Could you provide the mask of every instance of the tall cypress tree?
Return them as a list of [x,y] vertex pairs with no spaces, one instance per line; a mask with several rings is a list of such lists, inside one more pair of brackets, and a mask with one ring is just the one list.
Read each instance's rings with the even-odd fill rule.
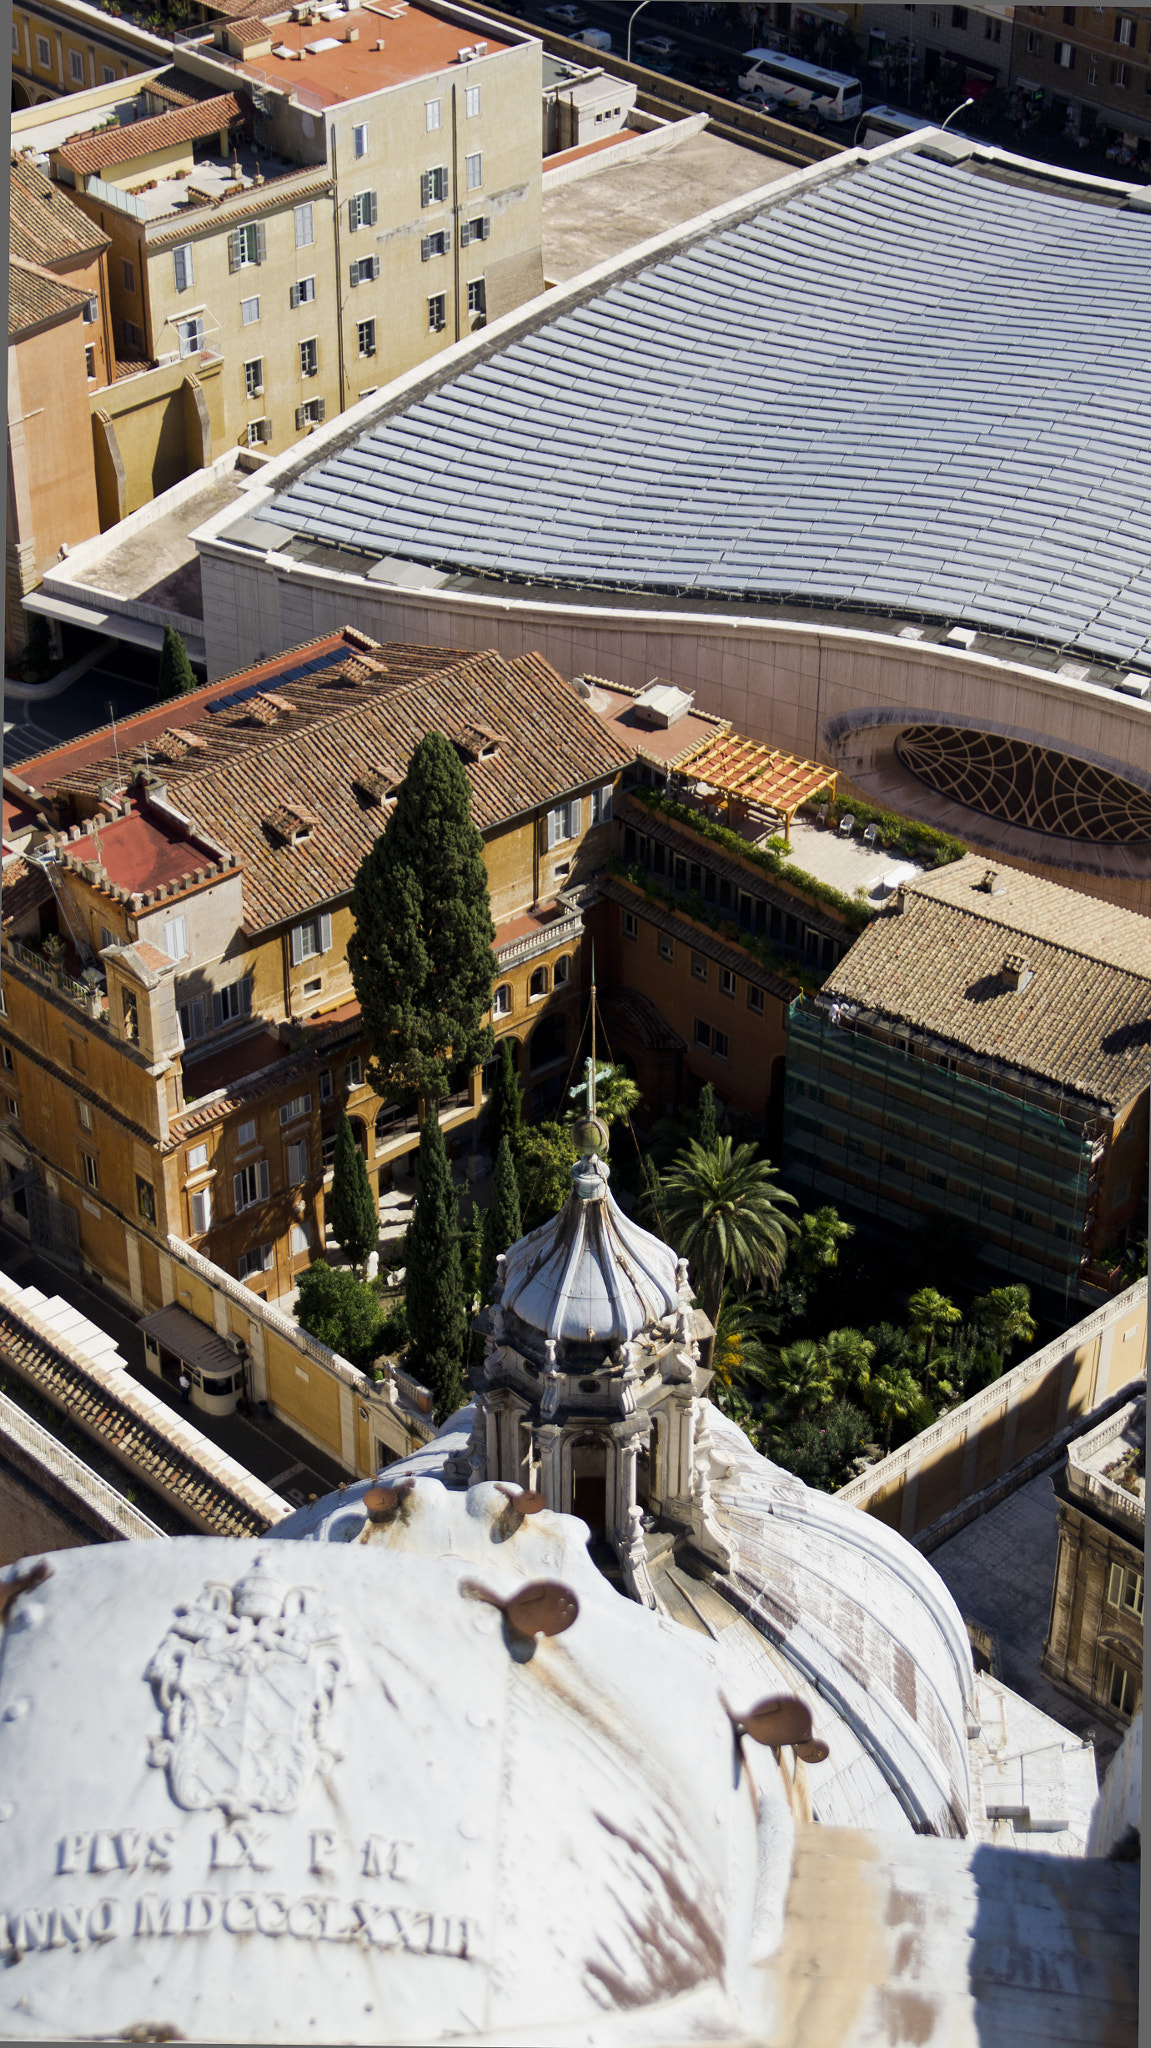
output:
[[480,1064],[490,1056],[495,1036],[484,1019],[490,1008],[495,965],[492,924],[482,840],[471,819],[471,791],[455,749],[439,734],[431,731],[417,744],[386,828],[360,866],[350,900],[355,924],[347,952],[372,1059],[369,1077],[380,1095],[421,1092],[432,1105],[449,1092],[454,1072]]
[[379,1233],[379,1213],[364,1159],[356,1143],[347,1113],[342,1113],[337,1133],[332,1189],[327,1203],[327,1217],[336,1238],[350,1262],[357,1267],[363,1267],[370,1252],[377,1248]]
[[481,1298],[485,1303],[489,1300],[496,1281],[498,1256],[506,1251],[523,1235],[518,1184],[509,1140],[506,1135],[500,1139],[493,1177],[493,1200],[484,1217],[484,1236],[481,1269]]
[[713,1085],[708,1081],[702,1089],[697,1106],[695,1123],[696,1127],[695,1134],[697,1143],[707,1151],[714,1146],[718,1135],[716,1105]]
[[492,1149],[497,1155],[502,1139],[507,1139],[514,1155],[518,1143],[523,1121],[522,1094],[516,1067],[513,1047],[510,1039],[504,1039],[499,1045],[499,1062],[492,1088],[489,1110],[492,1133]]
[[441,1422],[464,1402],[463,1358],[467,1327],[460,1254],[458,1209],[440,1124],[433,1110],[424,1121],[417,1163],[415,1212],[407,1234],[406,1301],[410,1335],[409,1361],[414,1372],[433,1393],[435,1418]]
[[188,693],[197,687],[196,681],[182,636],[171,626],[165,626],[158,675],[158,695],[161,700],[175,695]]

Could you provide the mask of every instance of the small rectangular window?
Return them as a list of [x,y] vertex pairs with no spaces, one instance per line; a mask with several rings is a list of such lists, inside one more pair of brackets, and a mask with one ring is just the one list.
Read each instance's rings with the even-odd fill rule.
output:
[[1121,90],[1127,89],[1129,82],[1129,65],[1123,61],[1114,61],[1111,66],[1111,82],[1114,87]]
[[124,289],[135,296],[135,271],[133,263],[126,259],[122,259],[122,278]]
[[349,202],[349,228],[353,232],[363,227],[375,225],[377,217],[377,204],[375,192],[362,192],[353,196]]
[[428,302],[429,331],[434,332],[442,331],[446,326],[446,299],[445,294],[429,295]]
[[449,192],[449,172],[447,167],[442,166],[433,168],[421,175],[420,185],[421,207],[425,208],[434,204],[441,204],[447,200]]
[[309,202],[294,207],[295,246],[299,248],[312,245],[314,240],[313,204]]
[[632,911],[624,910],[621,915],[621,927],[625,937],[635,940],[638,935],[638,921],[636,916]]
[[466,118],[474,118],[479,116],[481,112],[481,89],[478,85],[465,88],[465,110]]
[[368,152],[368,128],[366,124],[360,124],[353,127],[353,147],[355,159],[360,159],[366,156]]
[[274,1246],[270,1242],[239,1255],[237,1267],[239,1280],[244,1281],[253,1276],[271,1270],[274,1262]]
[[1123,46],[1131,47],[1135,44],[1136,24],[1134,18],[1124,15],[1118,15],[1116,21],[1115,40]]
[[1143,1574],[1136,1569],[1115,1564],[1110,1568],[1107,1598],[1109,1604],[1116,1607],[1138,1619],[1143,1617],[1144,1583]]
[[712,1050],[715,1057],[724,1060],[728,1058],[728,1035],[720,1030],[714,1030],[712,1036]]
[[711,1033],[709,1025],[705,1022],[697,1018],[694,1022],[694,1038],[696,1045],[703,1049],[710,1049],[711,1043]]
[[307,1140],[298,1140],[286,1145],[286,1172],[289,1186],[296,1187],[307,1180],[309,1171],[308,1149]]
[[3,1066],[5,1071],[10,1072],[14,1072],[15,1068],[15,1062],[11,1049],[5,1045],[2,1049]]
[[421,259],[425,262],[445,255],[450,247],[450,238],[445,230],[441,230],[421,238]]
[[235,1208],[238,1214],[263,1200],[267,1200],[270,1192],[270,1175],[267,1160],[261,1160],[239,1170],[233,1177]]
[[658,940],[658,951],[661,958],[669,962],[674,960],[675,953],[674,940],[666,934],[660,933]]
[[322,1070],[319,1076],[319,1095],[321,1102],[332,1100],[333,1090],[333,1083],[331,1070]]
[[106,65],[102,65],[101,70],[101,83],[108,84],[115,82],[116,78],[116,73],[113,67]]
[[242,1149],[256,1142],[257,1127],[255,1119],[243,1121],[239,1126],[237,1133],[237,1145]]
[[315,301],[316,296],[314,276],[298,280],[290,289],[290,308],[295,310],[298,306]]
[[303,961],[324,955],[331,948],[331,919],[329,913],[321,913],[293,927],[291,933],[291,960],[293,965],[300,965]]
[[469,314],[484,314],[486,310],[486,285],[483,278],[469,281],[467,286]]
[[736,976],[732,970],[721,966],[719,970],[719,988],[722,995],[729,998],[734,998],[736,991]]
[[205,1189],[191,1195],[190,1200],[191,1228],[194,1235],[201,1235],[210,1228],[212,1212],[210,1191]]
[[764,993],[762,989],[749,983],[748,988],[748,1008],[754,1013],[761,1016],[764,1012]]
[[51,64],[51,58],[50,47],[48,39],[42,36],[37,36],[37,52],[39,64],[43,67],[50,68]]
[[1067,42],[1057,42],[1054,51],[1055,62],[1058,66],[1069,70],[1074,68],[1076,55],[1075,46]]
[[186,1157],[186,1167],[189,1172],[197,1171],[206,1167],[208,1159],[208,1148],[206,1143],[189,1148]]
[[250,1015],[252,1007],[252,979],[250,974],[212,994],[213,1024],[217,1028],[243,1016]]
[[73,82],[82,86],[85,82],[84,63],[82,53],[75,51],[70,51],[70,74]]
[[90,1188],[97,1189],[99,1184],[99,1177],[98,1160],[93,1154],[83,1153],[83,1160],[85,1181]]
[[19,1103],[13,1096],[6,1097],[7,1111],[9,1117],[13,1122],[19,1124],[20,1118]]
[[252,398],[261,394],[263,389],[263,358],[256,358],[244,364],[244,375],[246,396]]
[[186,921],[184,917],[170,919],[163,928],[163,945],[169,959],[179,960],[187,956]]
[[307,426],[322,423],[326,415],[326,401],[322,398],[316,398],[305,401],[296,411],[296,430],[301,430]]
[[318,374],[318,338],[311,338],[300,342],[299,347],[300,373],[302,377],[311,377]]
[[290,1252],[293,1257],[302,1255],[309,1251],[311,1244],[311,1234],[310,1225],[306,1223],[293,1223],[290,1230]]
[[155,1194],[153,1184],[141,1176],[136,1176],[137,1212],[141,1218],[147,1222],[154,1224],[156,1220]]
[[241,317],[243,325],[256,324],[260,319],[260,300],[258,296],[241,300]]
[[174,282],[176,291],[182,292],[192,286],[194,282],[193,253],[191,245],[181,245],[174,249],[173,254]]
[[441,125],[441,102],[438,98],[425,103],[426,132],[431,132],[439,130]]
[[376,322],[374,318],[357,323],[358,354],[361,358],[374,356],[376,349]]
[[466,188],[469,192],[479,190],[482,185],[482,155],[479,151],[466,155],[465,161],[466,183]]
[[706,985],[708,978],[708,964],[706,959],[697,953],[692,952],[691,969],[693,978]]
[[280,1107],[279,1114],[279,1122],[282,1127],[311,1112],[312,1098],[310,1094],[301,1094]]
[[499,1017],[510,1015],[512,1008],[512,993],[510,985],[504,984],[495,989],[493,999],[493,1015]]
[[1108,1667],[1108,1701],[1110,1706],[1124,1716],[1131,1716],[1134,1711],[1139,1682],[1134,1673],[1116,1660],[1110,1660]]
[[93,381],[96,375],[95,356],[94,346],[89,345],[85,347],[85,364],[86,376],[89,381]]
[[349,280],[352,288],[357,288],[362,284],[372,282],[378,279],[380,272],[379,256],[370,256],[355,260],[350,266]]
[[474,217],[461,225],[460,236],[461,246],[468,246],[472,243],[489,239],[490,230],[490,217]]
[[362,1085],[362,1060],[361,1056],[355,1056],[346,1063],[345,1072],[345,1086],[346,1092],[350,1092]]
[[82,1128],[90,1131],[92,1127],[91,1109],[87,1103],[80,1101],[77,1105],[78,1120]]

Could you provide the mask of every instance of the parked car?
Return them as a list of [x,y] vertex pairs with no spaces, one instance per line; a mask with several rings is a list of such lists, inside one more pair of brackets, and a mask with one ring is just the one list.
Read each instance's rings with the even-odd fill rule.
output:
[[636,50],[646,55],[666,58],[672,55],[678,47],[675,41],[667,36],[658,35],[640,40],[635,44]]
[[546,8],[546,18],[568,28],[576,28],[584,25],[586,18],[580,8],[573,4],[560,4]]

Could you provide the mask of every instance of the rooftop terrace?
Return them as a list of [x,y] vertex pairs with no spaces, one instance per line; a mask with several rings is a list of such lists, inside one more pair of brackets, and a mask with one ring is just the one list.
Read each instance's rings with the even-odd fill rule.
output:
[[[311,22],[294,21],[285,12],[262,16],[269,29],[268,42],[248,43],[235,68],[254,83],[297,95],[301,87],[323,107],[334,106],[455,67],[463,50],[474,51],[478,39],[489,56],[512,48],[512,40],[494,35],[488,22],[465,15],[457,22],[398,0],[396,6],[346,7],[338,5],[318,7]],[[240,24],[228,23],[217,30],[224,50],[229,36],[235,44]]]

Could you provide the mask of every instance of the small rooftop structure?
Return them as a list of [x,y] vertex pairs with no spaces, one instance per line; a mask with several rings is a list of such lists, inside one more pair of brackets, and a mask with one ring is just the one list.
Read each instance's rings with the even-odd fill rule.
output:
[[816,762],[803,760],[728,732],[706,741],[699,750],[678,764],[677,773],[686,773],[715,790],[714,802],[726,797],[729,811],[736,802],[773,810],[783,818],[788,836],[797,809],[822,789],[833,795],[837,781],[836,773]]

